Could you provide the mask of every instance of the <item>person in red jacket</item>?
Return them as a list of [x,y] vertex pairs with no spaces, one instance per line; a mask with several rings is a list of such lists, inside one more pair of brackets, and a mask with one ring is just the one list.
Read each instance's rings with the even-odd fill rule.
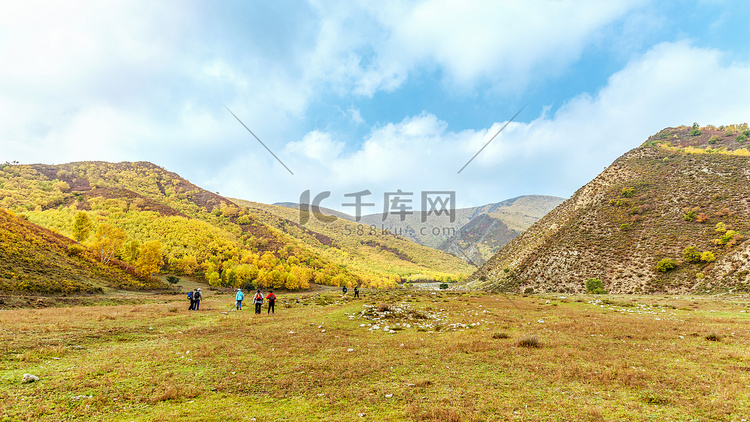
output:
[[274,291],[270,291],[270,293],[265,297],[268,301],[268,310],[267,314],[274,313],[275,313],[274,309],[276,297],[273,292]]

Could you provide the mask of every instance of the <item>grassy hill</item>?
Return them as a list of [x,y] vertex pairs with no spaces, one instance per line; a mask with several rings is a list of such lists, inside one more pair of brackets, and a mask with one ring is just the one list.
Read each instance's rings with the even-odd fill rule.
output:
[[[427,279],[442,281],[456,281],[473,272],[473,268],[461,260],[437,250],[422,246],[405,238],[378,228],[374,228],[339,217],[331,223],[323,223],[312,217],[303,227],[296,223],[299,219],[299,209],[287,206],[269,205],[236,199],[232,199],[239,205],[246,208],[261,221],[270,226],[289,233],[313,247],[321,242],[324,246],[320,252],[323,257],[345,262],[358,273],[368,274],[372,277],[385,277],[389,275],[413,281]],[[322,210],[326,215],[337,215]]]
[[468,287],[527,292],[583,292],[588,279],[600,279],[609,292],[624,293],[747,291],[750,287],[750,242],[744,241],[750,230],[750,155],[746,147],[750,133],[746,125],[726,127],[686,127],[668,128],[651,137],[641,146],[625,154],[592,181],[506,246],[468,280]]
[[67,294],[100,293],[113,288],[134,290],[164,288],[164,284],[155,279],[139,276],[128,270],[123,262],[116,261],[109,265],[105,265],[98,261],[94,255],[76,247],[75,242],[65,237],[27,221],[11,212],[0,209],[0,278],[0,293],[44,293]]
[[[274,220],[274,226],[267,225],[251,212],[227,199],[198,187],[176,174],[150,163],[131,163],[82,162],[57,165],[0,165],[0,206],[14,211],[30,221],[68,237],[74,237],[75,220],[82,214],[91,222],[90,234],[80,241],[91,250],[97,249],[102,230],[124,231],[124,239],[115,251],[115,256],[143,273],[166,272],[195,276],[213,285],[295,289],[306,288],[310,282],[336,286],[360,284],[371,287],[392,287],[404,276],[429,270],[447,278],[458,279],[470,273],[468,269],[435,259],[424,261],[435,265],[430,267],[388,255],[386,243],[376,272],[362,265],[363,255],[344,253],[327,237],[298,227],[291,221]],[[145,256],[156,256],[154,265],[149,266]]]

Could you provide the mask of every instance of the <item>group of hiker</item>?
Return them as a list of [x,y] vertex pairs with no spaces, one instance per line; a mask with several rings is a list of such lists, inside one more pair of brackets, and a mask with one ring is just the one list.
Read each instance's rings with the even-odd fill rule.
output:
[[199,310],[200,303],[202,299],[202,295],[201,290],[200,288],[197,288],[192,291],[188,292],[187,296],[190,301],[190,306],[188,310]]
[[[275,313],[275,305],[276,297],[272,290],[265,297],[259,288],[253,295],[253,303],[255,306],[255,314],[260,314],[263,302],[268,300],[267,314]],[[190,305],[189,310],[199,310],[200,303],[203,298],[203,296],[200,288],[197,288],[192,291],[188,292],[187,296],[190,301]],[[235,309],[239,312],[242,308],[242,303],[245,297],[245,296],[241,289],[237,289],[235,300]],[[354,297],[359,298],[359,290],[358,286],[354,286]],[[344,296],[349,291],[345,285],[342,290]]]
[[[359,288],[360,287],[356,286],[354,288],[354,296],[355,298],[359,298]],[[348,288],[345,286],[343,286],[342,291],[343,295],[346,296],[348,291]]]
[[[275,305],[276,297],[272,290],[264,299],[264,296],[259,288],[253,296],[253,303],[255,306],[255,313],[260,315],[262,306],[265,298],[268,302],[268,310],[266,314],[275,313]],[[235,307],[237,311],[242,310],[242,302],[244,299],[244,294],[241,289],[237,289]]]

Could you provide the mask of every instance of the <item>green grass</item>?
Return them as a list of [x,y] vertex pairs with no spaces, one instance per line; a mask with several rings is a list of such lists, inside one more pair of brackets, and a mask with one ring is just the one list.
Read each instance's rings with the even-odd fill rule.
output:
[[[188,312],[186,300],[175,301],[173,296],[142,296],[143,302],[128,305],[6,310],[0,312],[0,416],[1,421],[46,420],[184,421],[191,420],[463,420],[738,420],[750,412],[747,388],[750,383],[750,363],[747,296],[715,297],[609,297],[605,303],[601,296],[557,297],[509,297],[475,293],[393,291],[365,291],[361,300],[344,299],[337,293],[280,295],[276,315],[254,315],[250,305],[240,312],[229,312],[234,297],[209,292],[199,312]],[[494,339],[499,331],[514,340],[536,335],[541,348],[519,347],[516,341]],[[24,372],[40,376],[39,383],[20,384]],[[720,343],[705,339],[710,333],[722,336]]]

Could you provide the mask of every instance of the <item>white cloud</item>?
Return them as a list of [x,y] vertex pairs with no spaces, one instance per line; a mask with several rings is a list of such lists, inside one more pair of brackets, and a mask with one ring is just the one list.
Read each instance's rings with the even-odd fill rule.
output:
[[[503,124],[459,132],[428,108],[421,114],[382,121],[372,110],[390,105],[380,97],[377,104],[367,104],[368,120],[381,122],[354,141],[322,124],[313,130],[305,121],[313,103],[339,96],[352,105],[351,96],[369,96],[396,89],[421,69],[437,69],[449,84],[464,88],[487,83],[521,91],[534,78],[545,78],[576,61],[588,44],[602,42],[597,35],[610,24],[630,19],[642,2],[473,2],[470,6],[449,0],[428,0],[416,3],[314,2],[312,17],[305,15],[268,41],[237,23],[237,34],[202,15],[192,2],[176,9],[171,3],[106,2],[50,3],[7,2],[0,4],[0,58],[0,160],[55,163],[77,160],[149,160],[181,174],[211,190],[266,202],[295,200],[304,189],[334,191],[330,207],[343,202],[343,194],[370,188],[375,198],[391,191],[456,190],[459,203],[465,206],[499,201],[516,195],[536,193],[568,196],[617,157],[665,126],[697,122],[719,124],[747,121],[750,69],[745,63],[728,63],[720,51],[695,47],[686,42],[660,44],[633,59],[597,92],[575,96],[553,114],[546,112],[530,123],[512,123],[460,175],[456,173]],[[291,175],[222,107],[224,103],[296,173]],[[358,106],[338,109],[355,125],[367,128]]]
[[[466,89],[488,81],[501,91],[522,92],[532,77],[541,79],[559,72],[577,59],[586,46],[600,41],[599,31],[645,4],[644,0],[598,1],[577,1],[569,0],[553,2],[534,0],[521,2],[475,1],[468,3],[456,0],[427,0],[406,5],[400,2],[363,3],[359,2],[340,3],[316,2],[324,21],[315,57],[323,62],[343,63],[333,70],[334,80],[354,84],[354,93],[370,97],[378,91],[392,91],[406,81],[409,73],[421,67],[438,64],[447,74],[447,82]],[[330,75],[330,68],[317,71],[321,75]]]
[[[745,100],[750,94],[750,68],[747,64],[725,63],[720,51],[697,48],[685,42],[659,44],[613,75],[606,86],[594,95],[582,94],[571,100],[552,115],[544,114],[529,123],[512,123],[460,174],[456,173],[489,139],[505,122],[498,122],[488,129],[452,132],[447,123],[430,113],[409,117],[400,122],[375,127],[356,151],[344,153],[337,147],[341,145],[322,132],[312,132],[298,145],[284,151],[294,164],[295,177],[285,179],[273,201],[294,200],[305,188],[316,192],[331,190],[334,196],[324,205],[342,210],[343,194],[368,189],[374,194],[368,199],[379,204],[366,211],[375,212],[381,209],[383,193],[399,190],[418,192],[422,190],[455,190],[460,207],[495,202],[522,194],[544,194],[567,196],[589,181],[619,156],[641,144],[649,136],[666,127],[695,122],[718,125],[748,121],[750,106]],[[331,161],[317,160],[312,165],[302,158],[331,156]],[[279,169],[264,168],[264,172],[278,175]]]
[[360,110],[356,108],[351,108],[347,110],[347,111],[353,123],[354,123],[359,126],[365,124],[365,121],[361,114]]
[[301,141],[288,143],[285,148],[285,152],[291,154],[300,154],[305,157],[323,163],[328,163],[337,159],[344,147],[344,142],[335,141],[331,138],[330,134],[317,131],[313,131],[305,135]]

